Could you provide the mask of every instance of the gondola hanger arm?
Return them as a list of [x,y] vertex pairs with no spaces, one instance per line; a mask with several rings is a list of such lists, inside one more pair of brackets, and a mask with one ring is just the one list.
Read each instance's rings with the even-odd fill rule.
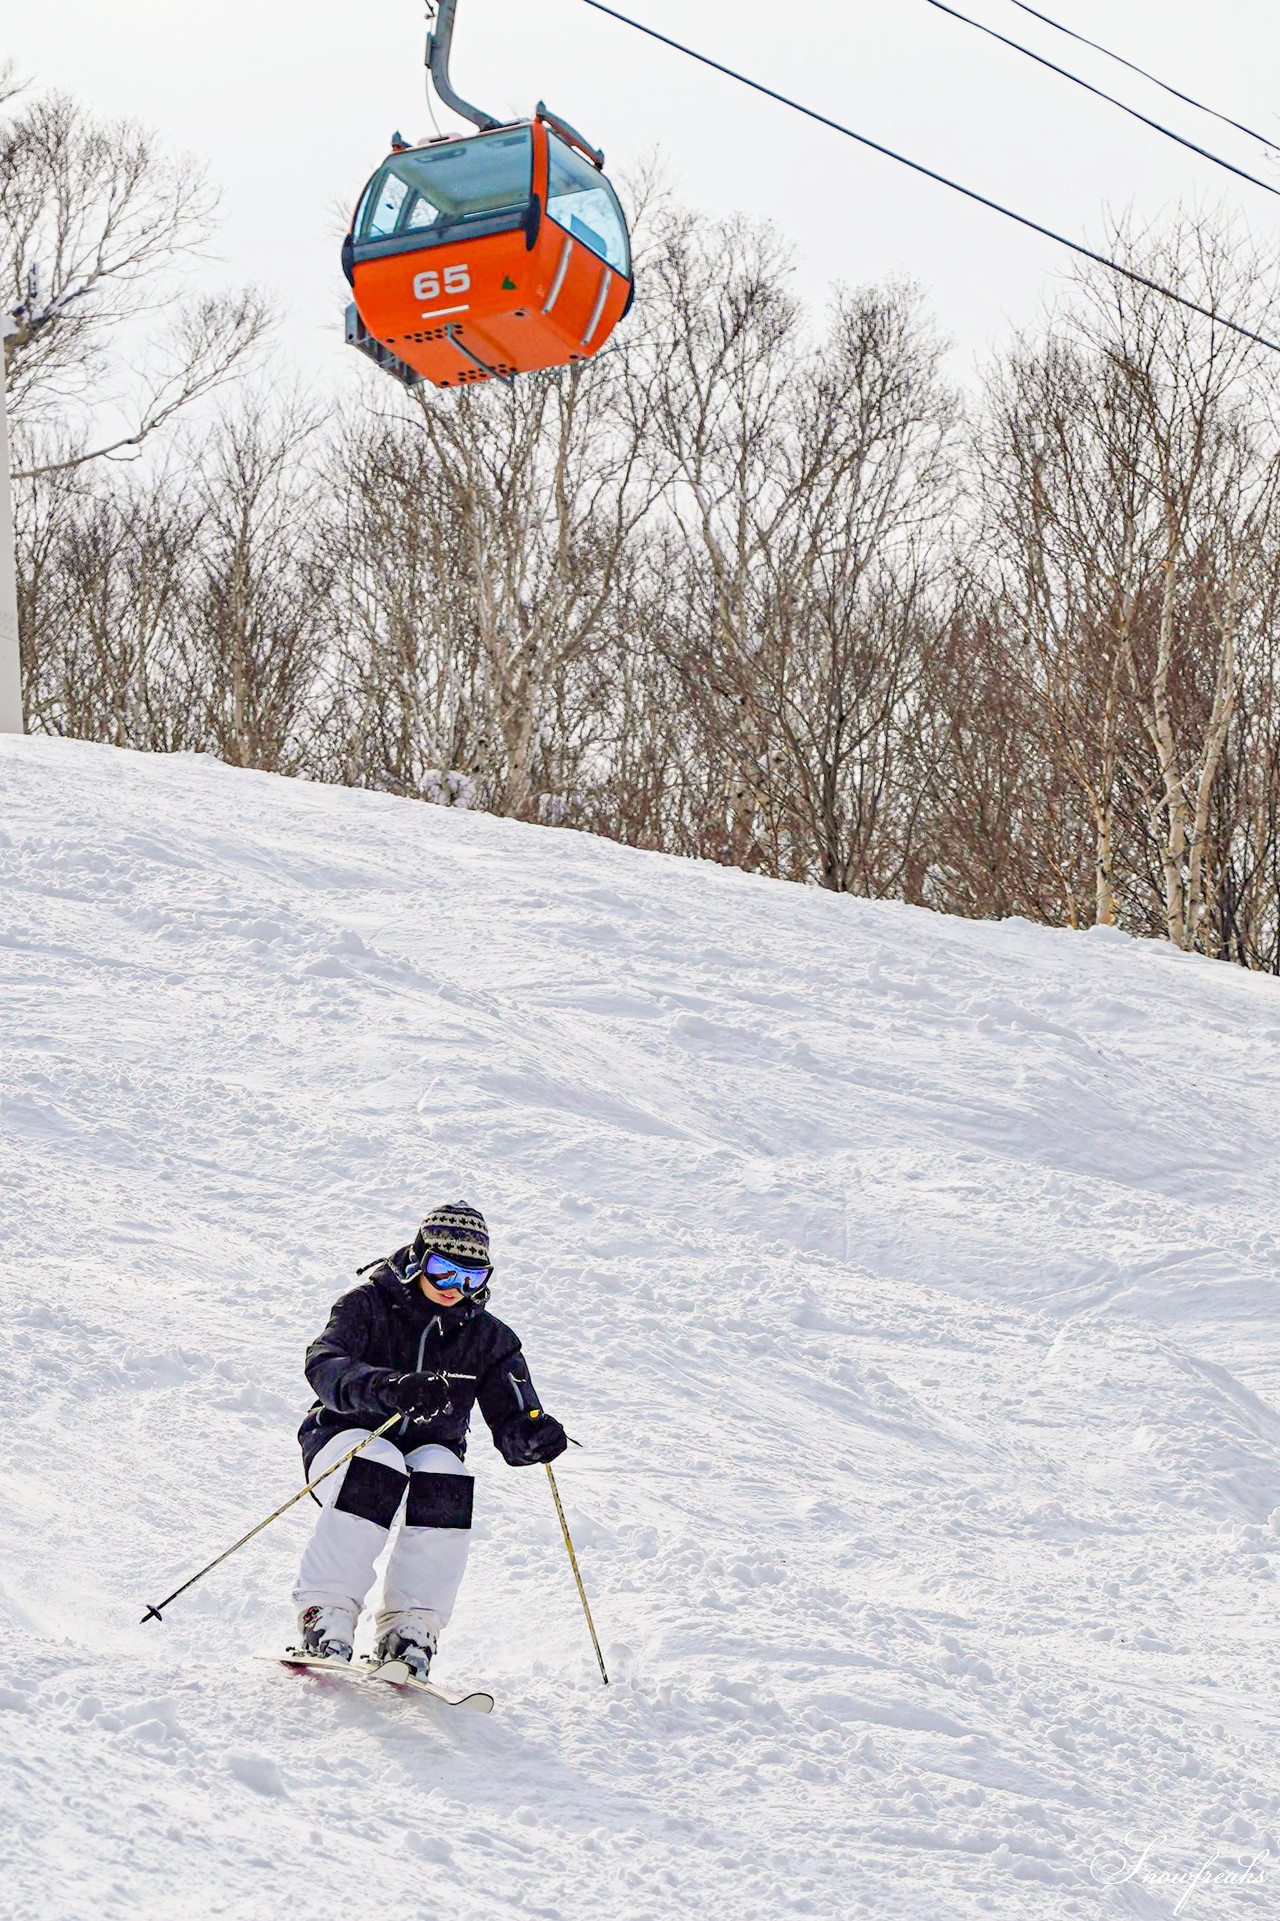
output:
[[445,106],[483,131],[488,131],[502,125],[501,121],[463,99],[453,88],[449,76],[449,58],[457,4],[457,0],[436,0],[434,11],[434,27],[427,37],[425,64],[436,93]]

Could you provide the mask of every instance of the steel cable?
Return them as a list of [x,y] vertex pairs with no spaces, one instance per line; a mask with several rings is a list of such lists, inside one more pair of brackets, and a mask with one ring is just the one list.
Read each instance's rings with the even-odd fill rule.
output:
[[1211,107],[1164,81],[1132,61],[1032,7],[1023,0],[1009,0],[1011,4],[1057,31],[1118,63],[1172,96],[1257,141],[1269,150],[1275,151],[1280,139],[1266,136]]
[[832,130],[989,209],[1099,265],[1178,304],[1218,325],[1279,354],[1280,344],[1125,265],[1099,253],[886,146],[857,131],[615,9],[603,0],[583,0],[584,4]]
[[1171,140],[1254,185],[1280,197],[1280,187],[1266,181],[1194,142],[1033,50],[947,4],[945,0],[925,0],[928,4],[1045,67]]

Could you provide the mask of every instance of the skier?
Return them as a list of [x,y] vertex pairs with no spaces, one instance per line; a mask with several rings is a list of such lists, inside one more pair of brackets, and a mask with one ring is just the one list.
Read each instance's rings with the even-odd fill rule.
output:
[[492,1270],[485,1218],[462,1201],[439,1206],[427,1216],[411,1244],[374,1267],[369,1278],[337,1300],[325,1330],[307,1349],[306,1375],[318,1398],[298,1431],[309,1479],[315,1478],[395,1413],[403,1417],[389,1434],[375,1439],[315,1492],[321,1509],[294,1588],[302,1649],[309,1654],[350,1661],[357,1621],[395,1517],[403,1506],[403,1519],[386,1568],[381,1604],[376,1613],[376,1659],[404,1661],[414,1679],[426,1679],[439,1634],[449,1620],[466,1565],[473,1500],[473,1477],[464,1462],[469,1417],[477,1399],[499,1450],[514,1467],[553,1461],[568,1445],[562,1424],[543,1413],[515,1333],[485,1310]]

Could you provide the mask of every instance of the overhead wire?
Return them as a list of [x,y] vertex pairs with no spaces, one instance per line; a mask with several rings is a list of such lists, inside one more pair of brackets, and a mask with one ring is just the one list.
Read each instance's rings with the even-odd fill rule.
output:
[[1257,141],[1271,152],[1280,144],[1280,138],[1266,136],[1173,86],[1132,61],[1047,15],[1021,0],[1009,0],[1011,4],[1062,34],[1100,53],[1138,75],[1172,96]]
[[583,0],[584,4],[832,130],[876,152],[1107,269],[1170,300],[1224,328],[1279,354],[1280,343],[1236,322],[1140,272],[1083,245],[832,118],[627,15],[601,0]]
[[1021,43],[949,5],[946,0],[925,0],[927,4],[986,35],[1064,78],[1162,135],[1237,176],[1280,198],[1280,187],[1261,178],[1193,141]]

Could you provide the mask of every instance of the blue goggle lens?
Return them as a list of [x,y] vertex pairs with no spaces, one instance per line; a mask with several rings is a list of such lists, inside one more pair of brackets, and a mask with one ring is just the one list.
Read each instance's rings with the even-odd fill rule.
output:
[[443,1292],[457,1287],[465,1293],[478,1292],[488,1281],[492,1272],[491,1266],[466,1263],[438,1253],[428,1253],[423,1271],[434,1286]]

